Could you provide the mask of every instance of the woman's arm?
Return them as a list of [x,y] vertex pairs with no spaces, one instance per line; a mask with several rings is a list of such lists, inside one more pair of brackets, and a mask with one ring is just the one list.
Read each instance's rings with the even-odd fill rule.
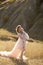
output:
[[19,37],[23,39],[23,34],[19,33],[18,32],[18,37]]
[[21,33],[23,34],[19,33],[18,32],[18,37],[19,37],[28,41],[29,39],[29,35],[25,32]]
[[25,32],[24,38],[28,41],[29,39],[29,35]]

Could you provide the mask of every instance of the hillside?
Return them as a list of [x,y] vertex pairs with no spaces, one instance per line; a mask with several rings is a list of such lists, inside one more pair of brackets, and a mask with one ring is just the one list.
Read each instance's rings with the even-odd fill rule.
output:
[[37,21],[32,27],[29,31],[30,37],[31,37],[38,40],[39,38],[39,40],[43,40],[43,18],[41,18],[38,20]]
[[41,0],[36,1],[38,0],[21,0],[23,1],[19,0],[15,0],[15,1],[11,3],[7,2],[3,4],[4,3],[0,4],[0,28],[4,28],[12,32],[15,32],[15,27],[19,24],[21,24],[27,32],[29,32],[30,37],[41,40],[43,40],[43,1]]
[[[29,41],[27,45],[26,43],[26,50],[25,54],[28,58],[28,61],[24,62],[20,62],[17,60],[13,58],[4,57],[0,56],[0,65],[43,65],[43,42],[41,41],[36,40],[32,39],[29,39],[33,41]],[[14,34],[4,29],[0,29],[0,51],[6,51],[4,50],[8,51],[12,50],[12,49],[16,43],[17,35]],[[4,34],[3,35],[3,33],[4,33]],[[39,51],[40,51],[40,52],[39,53]]]
[[28,43],[26,45],[26,51],[25,55],[28,57],[28,61],[24,62],[20,61],[20,62],[17,60],[13,58],[4,57],[0,56],[0,65],[43,65],[43,0],[4,0],[6,1],[0,0],[0,51],[6,51],[4,50],[8,51],[12,50],[12,49],[16,43],[16,42],[18,38],[18,37],[15,32],[15,27],[19,24],[21,24],[25,30],[29,35],[30,37]]

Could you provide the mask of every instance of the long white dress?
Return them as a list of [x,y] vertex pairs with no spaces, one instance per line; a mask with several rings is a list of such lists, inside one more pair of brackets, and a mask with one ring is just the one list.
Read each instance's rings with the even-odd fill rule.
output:
[[19,58],[21,55],[22,50],[25,50],[26,41],[30,38],[29,37],[28,35],[24,30],[23,33],[18,33],[19,38],[18,39],[13,49],[9,52],[6,51],[2,52],[4,51],[0,52],[0,55],[5,56],[17,58]]

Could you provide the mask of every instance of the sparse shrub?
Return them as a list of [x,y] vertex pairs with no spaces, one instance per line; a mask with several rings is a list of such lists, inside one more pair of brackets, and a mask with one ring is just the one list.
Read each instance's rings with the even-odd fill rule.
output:
[[3,21],[6,22],[8,21],[9,17],[8,15],[4,15],[3,17]]
[[11,3],[17,0],[8,0],[9,3]]
[[6,0],[0,0],[2,2]]

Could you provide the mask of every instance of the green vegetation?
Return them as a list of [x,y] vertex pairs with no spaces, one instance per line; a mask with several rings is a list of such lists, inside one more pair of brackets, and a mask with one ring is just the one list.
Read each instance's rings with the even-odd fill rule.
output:
[[9,0],[10,3],[14,2],[16,0]]
[[11,3],[15,1],[16,0],[0,0],[0,4],[4,2],[8,2]]

